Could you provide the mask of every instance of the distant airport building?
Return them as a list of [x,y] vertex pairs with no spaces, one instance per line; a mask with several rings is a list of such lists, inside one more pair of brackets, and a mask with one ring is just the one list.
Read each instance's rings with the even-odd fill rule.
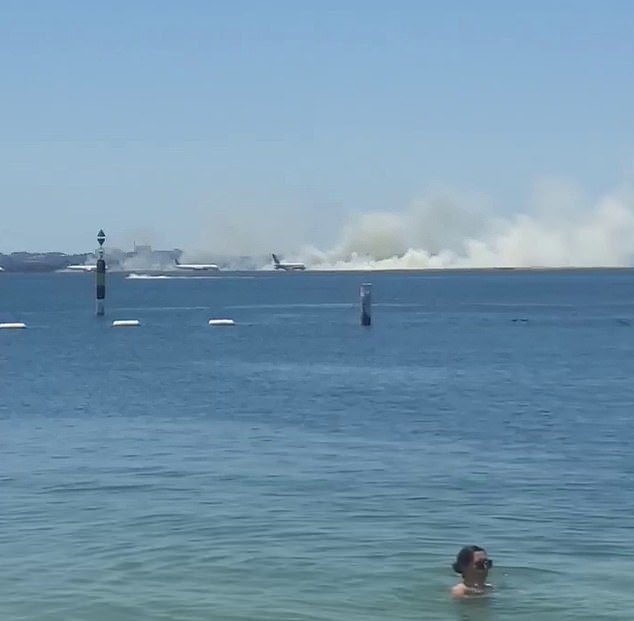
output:
[[[111,253],[110,258],[114,264],[118,264],[116,268],[123,271],[146,270],[159,271],[172,269],[182,255],[181,249],[165,250],[155,250],[149,245],[141,245],[135,244],[132,251],[119,254]],[[110,254],[106,251],[107,262]]]

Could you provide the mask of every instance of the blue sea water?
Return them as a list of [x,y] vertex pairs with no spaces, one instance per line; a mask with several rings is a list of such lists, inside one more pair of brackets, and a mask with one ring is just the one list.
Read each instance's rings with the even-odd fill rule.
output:
[[[50,621],[236,620],[244,621],[551,620],[630,619],[633,613],[634,533],[634,272],[444,272],[424,274],[248,274],[145,280],[109,274],[106,318],[94,317],[94,275],[0,275],[0,321],[27,322],[28,330],[0,332],[0,619]],[[495,564],[490,577],[497,589],[490,598],[456,604],[448,596],[456,579],[449,568],[459,547],[470,542],[485,546]],[[373,282],[374,314],[371,328],[359,326],[358,289],[363,281]],[[140,328],[112,329],[113,319],[140,319]],[[209,327],[208,318],[234,318],[235,327]]]

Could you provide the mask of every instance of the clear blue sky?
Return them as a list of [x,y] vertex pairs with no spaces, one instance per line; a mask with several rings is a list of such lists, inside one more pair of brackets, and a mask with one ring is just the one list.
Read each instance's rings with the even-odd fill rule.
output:
[[98,227],[104,227],[112,242],[148,241],[161,246],[221,246],[225,236],[256,240],[258,229],[270,237],[285,227],[304,238],[328,239],[347,210],[400,210],[435,183],[487,195],[509,212],[522,209],[535,181],[544,176],[564,176],[591,193],[607,192],[634,171],[634,1],[531,1],[317,1],[107,0],[3,0],[0,4],[1,139],[0,144],[0,250],[91,250]]

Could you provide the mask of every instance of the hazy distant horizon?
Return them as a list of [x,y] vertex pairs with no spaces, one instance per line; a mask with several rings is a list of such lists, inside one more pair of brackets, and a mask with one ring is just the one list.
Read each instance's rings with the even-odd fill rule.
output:
[[185,250],[189,261],[215,255],[278,254],[323,267],[422,267],[632,264],[634,260],[634,122],[634,84],[631,79],[633,4],[616,1],[609,10],[585,0],[567,6],[538,1],[524,6],[489,0],[476,5],[460,0],[430,6],[403,0],[392,5],[354,0],[306,5],[279,0],[262,5],[248,1],[219,6],[196,0],[181,4],[142,1],[94,6],[71,0],[54,3],[6,1],[0,9],[5,36],[0,38],[0,62],[5,80],[0,110],[5,122],[0,149],[0,248],[4,253],[23,249],[91,252],[99,228],[105,229],[110,245],[125,249],[136,243]]

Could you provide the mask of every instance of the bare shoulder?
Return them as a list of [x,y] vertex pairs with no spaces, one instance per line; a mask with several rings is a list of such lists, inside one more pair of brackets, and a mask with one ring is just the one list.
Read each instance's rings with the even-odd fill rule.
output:
[[463,598],[465,597],[467,593],[465,585],[462,583],[460,583],[451,588],[451,594],[453,598]]

